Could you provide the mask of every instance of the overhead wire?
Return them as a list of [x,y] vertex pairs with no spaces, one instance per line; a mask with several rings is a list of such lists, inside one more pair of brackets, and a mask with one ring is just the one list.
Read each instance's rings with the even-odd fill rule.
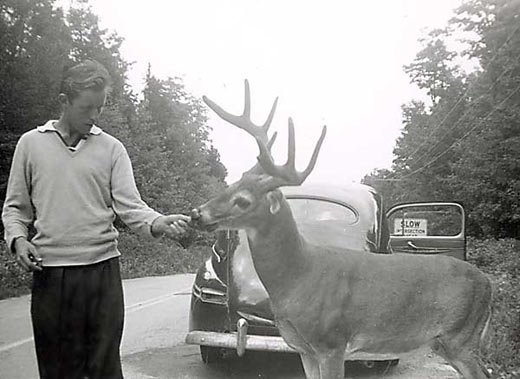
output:
[[[519,86],[499,104],[494,107],[483,119],[460,138],[451,143],[450,146],[443,151],[432,160],[427,163],[420,168],[413,171],[400,178],[371,178],[371,180],[378,181],[400,181],[405,179],[421,171],[426,167],[433,163],[441,157],[445,155],[454,145],[460,141],[465,138],[479,126],[505,102],[517,92],[520,90],[520,86]],[[469,109],[459,118],[450,131],[450,135],[453,134],[453,131],[457,126],[473,109]],[[434,146],[421,156],[417,160],[419,161],[429,153],[435,150],[435,148],[441,144],[442,140],[439,140]],[[489,92],[488,90],[486,93],[480,96],[477,100]],[[490,89],[498,82],[498,78],[493,85]],[[501,75],[502,75],[509,70],[505,70]]]
[[515,94],[520,91],[520,83],[513,91],[496,106],[478,123],[470,129],[462,136],[456,140],[452,143],[447,148],[426,164],[398,179],[404,180],[423,170],[439,159],[446,154],[449,150],[468,136],[475,130],[489,117]]
[[[432,128],[432,130],[419,146],[408,156],[413,157],[422,147],[444,123],[459,104],[468,94],[472,87],[471,83],[466,90],[459,98],[450,110],[436,127]],[[505,40],[496,51],[488,63],[483,70],[485,73],[487,70],[494,61],[503,47],[509,42],[514,35],[520,28],[520,22],[512,31]],[[498,77],[500,78],[507,70],[506,70]],[[492,86],[499,80],[497,79]],[[421,158],[424,156],[423,154]]]
[[[448,130],[445,131],[451,136],[457,128],[459,124],[461,124],[470,113],[470,112],[474,111],[474,108],[469,108],[460,116],[452,127]],[[504,74],[510,71],[509,69],[505,69],[497,78],[493,83],[488,89],[488,90],[479,96],[475,101],[476,102],[483,98],[491,92],[495,86],[497,84]],[[430,153],[434,152],[437,146],[441,144],[446,136],[444,136],[435,143],[435,144],[416,159],[419,162]],[[422,144],[424,144],[429,138],[431,135],[425,139]]]
[[[401,181],[421,171],[442,157],[457,143],[464,139],[497,109],[496,106],[489,114],[460,138],[456,140],[447,148],[426,164],[400,178],[373,178],[370,180],[383,181]],[[457,101],[442,120],[423,141],[409,156],[411,157],[419,151],[423,145],[427,143],[429,139],[442,125],[457,106],[466,96],[472,88],[471,84],[462,96]],[[498,48],[491,59],[485,67],[483,71],[485,72],[490,66],[496,58],[501,49],[506,45],[520,28],[520,24],[518,24],[508,36],[502,45]],[[489,93],[509,69],[506,68],[495,80],[486,92],[478,97],[477,101]],[[471,108],[459,118],[449,132],[451,136],[454,130],[470,112]],[[435,150],[435,149],[443,140],[439,140],[436,144],[421,155],[417,160],[419,161]],[[520,89],[520,85],[507,97],[500,104],[506,101],[516,93]]]

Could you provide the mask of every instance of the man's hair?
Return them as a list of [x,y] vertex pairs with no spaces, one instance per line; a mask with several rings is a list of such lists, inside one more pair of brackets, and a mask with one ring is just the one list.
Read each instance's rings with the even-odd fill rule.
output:
[[95,60],[89,59],[72,66],[65,71],[59,92],[66,94],[70,102],[71,101],[78,96],[81,91],[88,89],[99,91],[109,87],[110,83],[110,77],[108,72],[104,66]]

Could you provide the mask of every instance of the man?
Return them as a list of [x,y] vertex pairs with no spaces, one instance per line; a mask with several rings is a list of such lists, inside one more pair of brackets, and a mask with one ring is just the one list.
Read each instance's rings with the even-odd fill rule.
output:
[[[144,235],[159,237],[165,235],[175,238],[185,233],[190,217],[183,215],[162,215],[148,207],[141,199],[135,184],[131,163],[124,146],[115,138],[105,133],[95,125],[104,107],[109,77],[107,70],[97,62],[88,59],[66,71],[58,99],[62,110],[60,120],[52,120],[24,134],[20,139],[15,150],[2,216],[8,248],[14,253],[20,266],[29,271],[34,271],[31,308],[31,313],[39,370],[41,378],[122,378],[119,349],[123,327],[124,307],[117,246],[118,231],[112,225],[116,214],[132,229]],[[33,222],[37,233],[32,240],[28,241],[28,225]]]

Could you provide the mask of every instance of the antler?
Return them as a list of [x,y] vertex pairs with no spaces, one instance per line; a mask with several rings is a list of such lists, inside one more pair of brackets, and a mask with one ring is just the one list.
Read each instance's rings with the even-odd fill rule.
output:
[[203,96],[204,102],[216,113],[224,120],[244,130],[254,137],[257,140],[268,146],[274,142],[275,135],[273,138],[273,142],[270,141],[267,134],[269,128],[272,122],[277,105],[278,97],[275,100],[268,117],[264,124],[260,126],[255,125],[251,120],[250,113],[251,108],[250,95],[250,89],[248,80],[246,78],[245,83],[245,101],[243,114],[240,116],[231,114],[207,97]]
[[284,186],[296,186],[302,184],[312,171],[315,165],[324,139],[326,135],[327,127],[323,126],[321,134],[314,148],[314,150],[308,165],[304,171],[298,172],[295,167],[295,137],[294,126],[292,118],[289,118],[288,123],[289,138],[288,147],[288,157],[287,162],[283,165],[276,165],[269,150],[263,145],[259,144],[260,152],[258,159],[259,163],[266,173],[274,178],[273,179],[272,187]]
[[293,186],[300,185],[308,176],[314,168],[323,141],[325,137],[327,128],[324,126],[320,137],[315,147],[310,161],[306,169],[302,172],[298,172],[295,167],[295,137],[293,120],[289,117],[289,135],[288,158],[287,162],[283,166],[276,165],[270,152],[272,146],[276,138],[276,131],[269,140],[267,133],[273,119],[279,97],[276,98],[266,121],[262,126],[257,126],[251,121],[250,114],[250,89],[248,80],[246,78],[245,83],[245,102],[243,114],[240,116],[231,114],[214,102],[205,96],[203,96],[204,102],[216,113],[223,119],[236,126],[242,129],[254,137],[259,147],[260,153],[258,157],[258,164],[247,172],[252,172],[261,168],[270,177],[266,182],[267,187],[272,188],[287,185]]

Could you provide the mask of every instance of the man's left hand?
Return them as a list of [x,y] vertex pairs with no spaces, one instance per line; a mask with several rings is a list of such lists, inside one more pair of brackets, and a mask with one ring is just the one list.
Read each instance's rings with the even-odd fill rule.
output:
[[165,235],[169,236],[168,237],[176,239],[183,235],[188,230],[188,224],[192,219],[188,216],[180,214],[161,216],[154,220],[151,228],[153,237],[159,237]]

